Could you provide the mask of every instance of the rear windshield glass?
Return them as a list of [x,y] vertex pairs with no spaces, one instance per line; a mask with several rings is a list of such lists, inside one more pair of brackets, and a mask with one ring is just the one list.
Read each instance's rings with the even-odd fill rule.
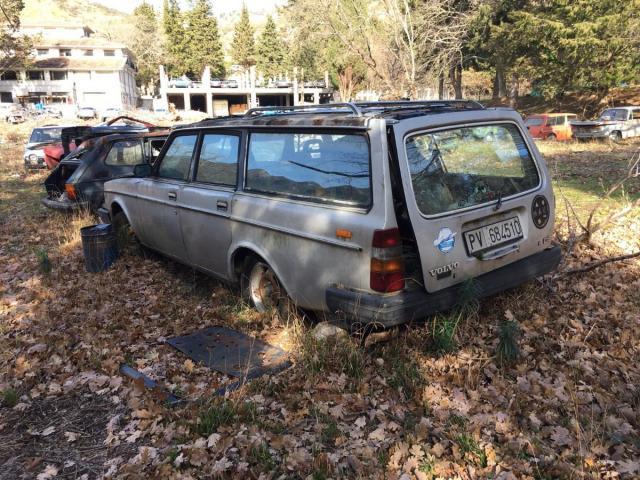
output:
[[246,181],[246,189],[300,198],[316,201],[343,203],[360,207],[370,206],[370,166],[368,141],[364,135],[351,134],[285,133],[252,133],[250,139]]
[[29,142],[30,143],[61,142],[61,128],[49,128],[45,129],[37,128],[33,130]]
[[530,118],[526,119],[525,124],[528,126],[541,126],[543,123],[543,119],[539,117],[534,117],[536,118]]
[[422,133],[408,138],[406,142],[406,151],[409,164],[415,198],[419,209],[425,215],[439,214],[490,202],[535,188],[539,183],[539,177],[535,163],[517,127],[509,124],[458,128],[430,133]]

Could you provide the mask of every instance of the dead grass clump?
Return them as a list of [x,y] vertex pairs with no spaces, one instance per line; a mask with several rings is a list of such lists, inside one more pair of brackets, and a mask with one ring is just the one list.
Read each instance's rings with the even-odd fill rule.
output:
[[326,338],[316,338],[311,330],[300,322],[292,325],[294,344],[294,353],[297,357],[297,361],[308,374],[314,376],[331,372],[342,373],[352,378],[358,378],[362,376],[366,362],[366,355],[355,339],[348,336],[333,335]]

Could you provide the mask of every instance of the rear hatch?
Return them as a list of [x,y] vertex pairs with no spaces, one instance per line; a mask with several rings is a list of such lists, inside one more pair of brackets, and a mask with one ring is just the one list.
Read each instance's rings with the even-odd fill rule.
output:
[[406,205],[416,239],[424,284],[427,291],[432,292],[460,283],[529,256],[549,247],[553,224],[553,194],[545,165],[518,114],[509,110],[479,110],[428,115],[404,120],[393,126]]

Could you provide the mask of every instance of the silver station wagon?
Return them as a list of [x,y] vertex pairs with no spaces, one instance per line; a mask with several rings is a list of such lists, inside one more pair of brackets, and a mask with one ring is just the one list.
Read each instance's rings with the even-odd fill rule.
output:
[[300,308],[341,314],[364,323],[391,326],[421,318],[454,305],[467,284],[472,283],[479,298],[496,293],[553,270],[560,261],[560,249],[551,242],[554,219],[554,199],[548,171],[519,114],[509,109],[487,109],[474,102],[389,102],[253,109],[242,117],[207,120],[173,130],[153,167],[140,165],[134,177],[107,181],[101,217],[112,221],[120,231],[132,232],[143,245],[227,282],[240,285],[245,296],[260,311],[291,301]]

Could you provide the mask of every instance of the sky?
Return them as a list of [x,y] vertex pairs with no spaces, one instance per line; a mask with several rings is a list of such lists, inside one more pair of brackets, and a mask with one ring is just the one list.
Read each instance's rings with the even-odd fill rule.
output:
[[[288,0],[244,0],[248,8],[252,14],[262,14],[275,11],[276,7],[286,4]],[[128,13],[132,12],[135,7],[140,4],[144,0],[92,0],[96,3]],[[243,0],[213,0],[212,1],[214,12],[218,15],[238,11],[242,8]],[[146,0],[150,3],[155,6],[158,12],[162,7],[163,0]],[[189,0],[178,0],[182,7],[186,7],[190,4]]]

